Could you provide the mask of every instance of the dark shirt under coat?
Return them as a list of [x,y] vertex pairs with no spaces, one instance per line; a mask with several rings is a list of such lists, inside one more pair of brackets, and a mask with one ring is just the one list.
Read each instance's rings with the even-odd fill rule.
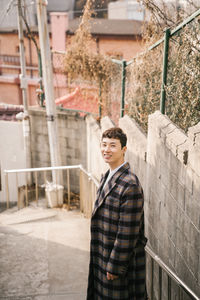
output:
[[[102,177],[99,188],[97,192],[97,197],[91,219],[91,238],[90,261],[87,296],[87,300],[146,300],[145,271],[145,252],[144,247],[146,243],[146,239],[144,235],[144,201],[142,188],[136,175],[131,171],[129,163],[125,163],[117,171],[104,187],[104,184],[109,173],[109,171]],[[112,281],[107,279],[106,272],[119,276],[118,278]]]

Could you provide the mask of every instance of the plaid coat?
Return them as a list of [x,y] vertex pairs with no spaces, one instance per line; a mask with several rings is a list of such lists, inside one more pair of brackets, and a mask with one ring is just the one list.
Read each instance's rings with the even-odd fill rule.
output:
[[[146,299],[145,276],[145,254],[144,247],[146,243],[146,239],[144,235],[144,231],[143,192],[141,186],[137,177],[131,172],[129,163],[125,163],[113,176],[104,187],[104,184],[109,172],[102,177],[99,188],[97,192],[97,197],[91,219],[91,231],[90,260],[87,295],[87,300],[142,300]],[[113,281],[107,280],[106,275],[107,272],[120,276]]]

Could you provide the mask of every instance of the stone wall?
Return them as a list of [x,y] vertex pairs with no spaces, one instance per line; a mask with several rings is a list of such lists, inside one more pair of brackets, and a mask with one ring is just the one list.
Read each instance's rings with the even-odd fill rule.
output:
[[[61,166],[73,165],[77,165],[82,164],[86,168],[87,163],[86,162],[87,151],[86,124],[84,118],[80,117],[77,113],[59,112],[58,115],[58,132],[60,145],[61,161]],[[39,167],[50,167],[50,155],[48,135],[46,117],[46,113],[44,109],[40,108],[35,109],[31,107],[30,111],[31,129],[32,164],[32,168]],[[72,191],[77,191],[79,188],[79,171],[74,170],[69,172],[71,173],[70,179]],[[63,171],[64,181],[64,185],[66,185],[66,171]]]
[[109,167],[105,164],[101,155],[100,147],[100,143],[102,132],[109,128],[114,127],[114,125],[111,120],[107,117],[102,118],[100,125],[91,115],[86,116],[87,130],[87,169],[96,179],[100,180],[101,176],[101,174],[105,172],[108,168]]
[[119,120],[119,125],[126,134],[127,136],[127,145],[126,160],[129,161],[129,162],[132,167],[134,173],[136,173],[142,185],[144,190],[145,190],[146,180],[146,163],[147,139],[146,135],[143,131],[138,125],[135,121],[127,116],[125,116]]
[[[158,112],[149,116],[147,150],[147,165],[146,196],[145,208],[146,218],[146,233],[149,240],[149,244],[153,249],[170,268],[198,295],[200,295],[200,205],[199,201],[200,189],[200,142],[200,124],[189,129],[188,136],[178,128],[165,116]],[[158,292],[155,287],[156,300],[158,298]],[[173,297],[178,296],[178,292],[174,291]],[[163,296],[163,299],[168,299]]]

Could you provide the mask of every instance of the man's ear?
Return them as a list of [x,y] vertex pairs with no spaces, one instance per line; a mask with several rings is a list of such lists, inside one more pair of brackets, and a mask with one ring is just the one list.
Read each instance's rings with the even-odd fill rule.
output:
[[125,155],[126,149],[127,151],[127,146],[124,146],[122,149]]

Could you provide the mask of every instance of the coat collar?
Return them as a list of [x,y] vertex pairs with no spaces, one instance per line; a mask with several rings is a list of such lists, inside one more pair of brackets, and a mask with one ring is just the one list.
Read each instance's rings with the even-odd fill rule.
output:
[[124,171],[130,168],[130,166],[128,162],[126,163],[118,169],[104,187],[104,184],[109,174],[109,170],[103,175],[101,179],[99,188],[97,194],[97,199],[95,203],[94,209],[92,215],[93,217],[94,215],[99,207],[100,207],[107,196],[109,194],[116,184],[117,179],[119,178]]

